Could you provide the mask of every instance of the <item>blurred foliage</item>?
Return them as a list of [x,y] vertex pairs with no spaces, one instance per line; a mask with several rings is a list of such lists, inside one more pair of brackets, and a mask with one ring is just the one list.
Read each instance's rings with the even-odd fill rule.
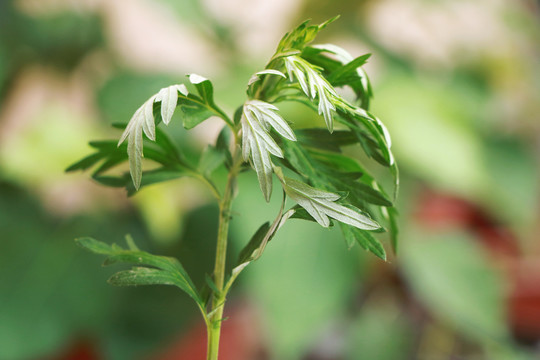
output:
[[[493,8],[486,2],[476,3],[501,26],[497,46],[475,45],[476,51],[453,50],[447,63],[419,61],[422,54],[400,51],[381,39],[370,20],[382,4],[398,5],[389,1],[344,1],[303,1],[286,19],[294,22],[310,17],[318,21],[340,12],[343,19],[329,27],[328,37],[357,43],[359,53],[372,52],[374,95],[372,107],[393,134],[393,149],[402,166],[401,219],[403,251],[389,264],[367,258],[356,250],[345,251],[336,230],[321,230],[290,221],[267,249],[267,255],[242,276],[233,298],[247,298],[258,305],[271,358],[281,359],[331,359],[316,352],[326,338],[338,337],[337,354],[346,359],[445,358],[529,359],[539,355],[537,349],[520,345],[508,313],[512,273],[505,273],[505,263],[496,261],[479,235],[454,223],[428,232],[416,214],[427,189],[456,196],[485,210],[495,226],[509,229],[518,248],[534,261],[538,260],[537,231],[539,218],[538,121],[540,85],[538,5],[531,1],[501,2],[504,6]],[[110,123],[127,121],[139,104],[164,85],[178,82],[176,75],[125,67],[123,59],[113,51],[116,44],[107,30],[105,12],[54,12],[44,15],[26,14],[11,1],[0,1],[0,105],[4,111],[13,95],[12,86],[30,66],[45,65],[69,76],[97,50],[105,54],[105,75],[98,79],[90,72],[81,80],[92,85],[90,125],[73,125],[68,104],[57,103],[67,109],[47,110],[36,119],[42,123],[27,131],[27,138],[12,130],[0,157],[0,358],[13,360],[53,356],[80,339],[88,339],[106,359],[131,359],[151,356],[172,343],[193,325],[196,309],[186,296],[168,288],[136,289],[114,289],[104,282],[113,270],[98,268],[99,260],[76,247],[72,239],[86,234],[115,243],[131,232],[143,249],[179,257],[197,285],[201,285],[212,264],[207,253],[213,246],[217,208],[206,204],[206,199],[192,201],[193,187],[184,193],[171,186],[149,188],[133,198],[132,206],[103,204],[108,196],[82,176],[75,181],[86,184],[77,190],[89,197],[84,210],[54,213],[40,190],[66,177],[59,171],[85,152],[72,144],[94,138],[94,131],[111,134]],[[234,49],[217,55],[228,66],[214,81],[229,86],[215,89],[216,97],[232,109],[254,69],[250,59],[267,55],[249,54],[235,63],[231,61],[247,47],[237,41],[239,24],[230,24],[209,11],[203,1],[160,1],[162,5],[220,49]],[[235,212],[245,214],[233,221],[231,260],[263,220],[271,217],[273,203],[252,210],[249,198],[260,196],[255,177],[243,176]],[[189,151],[201,150],[205,131],[190,139],[173,127],[169,133]],[[162,233],[154,229],[161,208],[171,215],[158,226],[173,229]],[[286,115],[298,119],[298,124],[313,120],[297,109]],[[440,0],[422,8],[446,10],[450,2]],[[531,334],[527,344],[538,344],[538,334]],[[9,121],[4,116],[0,118],[0,132]],[[176,205],[162,203],[163,198],[177,200]],[[425,5],[423,1],[410,1],[410,6]],[[138,209],[151,207],[152,216]],[[64,196],[78,196],[66,188]],[[519,263],[523,256],[519,254],[511,263]]]
[[65,13],[38,18],[29,16],[19,11],[12,0],[0,2],[0,66],[0,96],[4,96],[8,90],[7,86],[13,78],[17,74],[26,66],[37,64],[52,66],[58,69],[69,71],[75,68],[90,52],[104,46],[104,37],[101,19],[95,15],[86,15],[74,13]]

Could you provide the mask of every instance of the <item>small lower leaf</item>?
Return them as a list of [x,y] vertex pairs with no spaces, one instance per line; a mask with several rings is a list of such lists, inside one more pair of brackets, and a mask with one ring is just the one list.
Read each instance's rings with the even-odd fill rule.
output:
[[253,254],[260,246],[263,240],[268,232],[270,228],[270,224],[271,223],[267,222],[262,225],[259,228],[252,237],[249,242],[242,250],[239,257],[238,265],[251,261],[253,258]]

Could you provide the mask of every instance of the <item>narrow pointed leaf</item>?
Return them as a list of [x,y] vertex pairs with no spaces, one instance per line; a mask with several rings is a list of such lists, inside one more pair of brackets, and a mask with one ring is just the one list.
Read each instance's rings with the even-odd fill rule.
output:
[[350,245],[356,242],[364,249],[371,252],[378,257],[385,261],[386,261],[386,253],[381,243],[367,231],[360,230],[360,229],[342,224],[339,225],[345,238],[347,243]]
[[266,200],[269,201],[272,190],[272,162],[269,154],[279,157],[283,157],[282,151],[269,133],[269,128],[274,128],[279,134],[292,141],[296,140],[294,133],[287,123],[276,112],[277,108],[270,104],[257,100],[249,100],[244,105],[241,119],[242,131],[242,152],[244,160],[251,159],[251,162],[257,174],[261,190]]
[[379,224],[364,214],[359,209],[352,207],[346,207],[335,202],[339,197],[339,195],[317,189],[293,179],[285,178],[282,182],[285,191],[289,197],[295,201],[307,211],[322,227],[329,227],[329,216],[343,223],[365,230],[376,230],[382,228]]

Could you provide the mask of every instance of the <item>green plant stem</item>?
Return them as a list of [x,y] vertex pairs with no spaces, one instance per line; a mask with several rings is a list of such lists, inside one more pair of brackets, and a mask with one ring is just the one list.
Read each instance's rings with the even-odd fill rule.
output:
[[220,203],[219,222],[216,251],[216,257],[214,271],[214,282],[219,292],[213,296],[207,332],[208,336],[207,360],[218,360],[219,343],[224,305],[226,296],[224,284],[228,234],[232,202],[236,180],[242,161],[240,153],[235,146],[233,158],[233,164],[230,170],[224,194]]

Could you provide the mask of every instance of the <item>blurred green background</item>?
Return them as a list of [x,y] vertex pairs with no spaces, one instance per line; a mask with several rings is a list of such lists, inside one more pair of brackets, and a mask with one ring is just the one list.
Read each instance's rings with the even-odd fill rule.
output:
[[[217,210],[208,193],[194,181],[182,180],[146,188],[129,199],[122,190],[109,189],[92,182],[87,174],[64,174],[64,168],[90,152],[87,141],[120,136],[109,124],[127,120],[142,102],[165,85],[185,82],[185,74],[196,72],[214,81],[216,100],[230,113],[243,102],[246,83],[253,72],[262,69],[283,34],[308,17],[319,23],[339,13],[342,17],[321,34],[316,42],[340,44],[355,56],[373,53],[366,68],[374,87],[373,111],[389,128],[402,175],[400,200],[400,253],[385,263],[356,247],[348,251],[338,232],[299,222],[289,222],[260,259],[242,275],[229,300],[222,360],[477,359],[534,359],[540,357],[540,248],[539,244],[540,66],[540,9],[534,0],[333,0],[230,0],[155,0],[5,0],[0,2],[0,359],[204,359],[205,336],[196,309],[185,294],[165,287],[113,288],[104,282],[114,270],[100,267],[101,259],[76,248],[73,238],[88,235],[107,242],[120,242],[130,232],[143,250],[179,257],[198,285],[212,269]],[[236,201],[230,254],[233,258],[262,222],[274,217],[279,198],[265,205],[254,175],[240,177],[240,192]],[[169,131],[186,147],[197,150],[217,136],[217,123],[210,121],[188,133],[173,125]],[[301,117],[307,113],[291,108],[288,116]]]

